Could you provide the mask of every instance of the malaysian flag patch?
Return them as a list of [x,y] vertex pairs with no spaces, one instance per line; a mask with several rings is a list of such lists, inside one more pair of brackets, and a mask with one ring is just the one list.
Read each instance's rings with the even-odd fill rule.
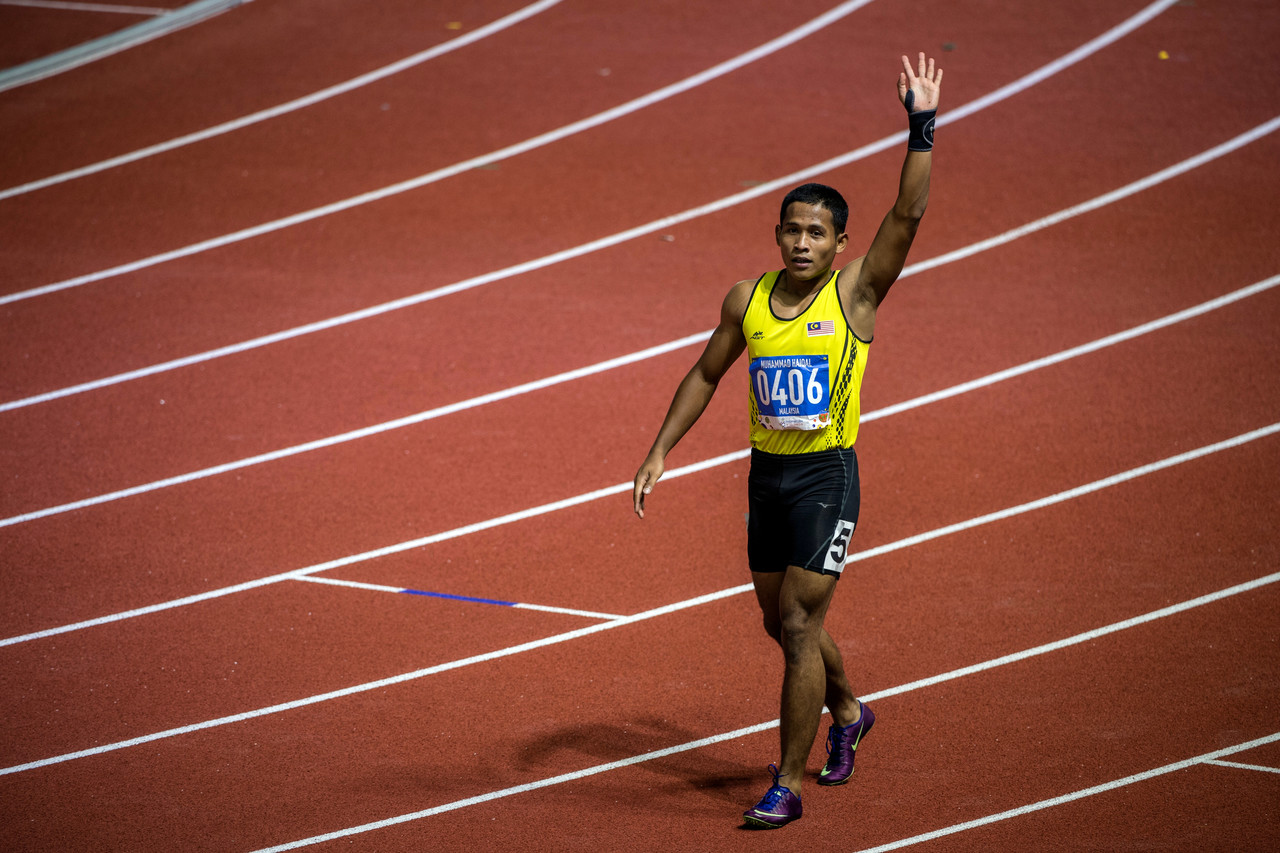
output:
[[807,323],[807,335],[811,337],[817,336],[834,335],[834,321],[829,320],[817,321]]

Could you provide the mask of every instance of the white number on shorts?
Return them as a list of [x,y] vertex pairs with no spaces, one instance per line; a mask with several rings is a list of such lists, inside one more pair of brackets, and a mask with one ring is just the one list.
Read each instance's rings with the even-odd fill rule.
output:
[[830,549],[827,554],[824,566],[826,570],[838,573],[842,572],[847,556],[847,550],[855,525],[849,521],[840,520],[837,524]]

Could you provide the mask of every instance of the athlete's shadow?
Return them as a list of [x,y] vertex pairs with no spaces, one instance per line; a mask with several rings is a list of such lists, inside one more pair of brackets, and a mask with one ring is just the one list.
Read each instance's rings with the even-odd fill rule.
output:
[[626,725],[587,723],[565,725],[537,737],[520,747],[514,763],[523,769],[551,775],[572,772],[570,768],[594,769],[617,762],[620,770],[631,764],[670,778],[672,785],[714,794],[727,801],[736,802],[742,797],[742,788],[760,780],[760,767],[745,765],[715,757],[707,747],[679,748],[700,739],[700,735],[656,718],[629,721]]

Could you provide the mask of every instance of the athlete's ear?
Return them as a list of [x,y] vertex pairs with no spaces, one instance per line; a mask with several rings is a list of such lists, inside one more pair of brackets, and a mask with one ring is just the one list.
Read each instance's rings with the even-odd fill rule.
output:
[[781,233],[782,227],[780,223],[775,226],[775,241],[778,246],[781,247]]
[[848,237],[847,233],[842,233],[837,237],[836,252],[837,254],[842,253],[846,248],[848,244]]

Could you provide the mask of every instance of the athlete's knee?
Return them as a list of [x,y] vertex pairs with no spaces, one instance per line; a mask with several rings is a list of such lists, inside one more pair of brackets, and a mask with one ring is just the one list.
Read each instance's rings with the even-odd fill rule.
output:
[[820,649],[823,628],[821,620],[812,613],[799,608],[795,608],[781,615],[781,635],[778,639],[788,657],[804,656]]

